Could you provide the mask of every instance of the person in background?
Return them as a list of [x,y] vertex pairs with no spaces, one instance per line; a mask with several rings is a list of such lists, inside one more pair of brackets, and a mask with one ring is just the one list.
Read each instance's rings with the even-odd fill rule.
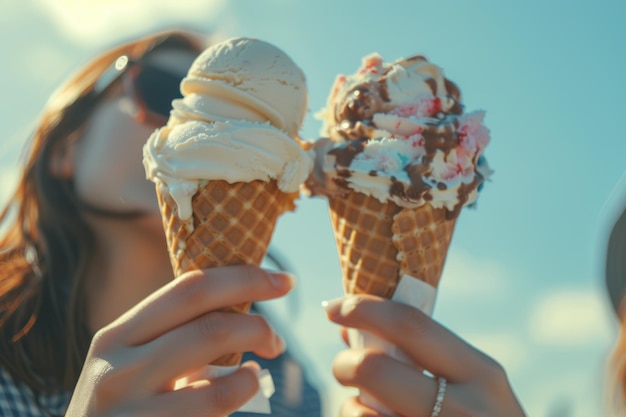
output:
[[[305,371],[285,348],[284,342],[263,315],[215,312],[223,306],[281,298],[295,286],[294,276],[247,265],[216,268],[185,273],[174,281],[153,184],[146,180],[141,160],[142,146],[152,131],[166,123],[172,99],[179,95],[179,84],[194,58],[207,46],[205,38],[189,31],[173,30],[144,37],[107,50],[75,73],[49,100],[30,138],[22,172],[16,190],[0,217],[0,302],[0,415],[23,417],[56,416],[224,416],[233,413],[257,392],[259,367],[269,368],[277,386],[272,401],[273,416],[320,416],[320,397]],[[374,350],[347,349],[338,355],[332,370],[340,383],[366,391],[399,415],[410,417],[500,416],[515,417],[524,415],[501,366],[414,308],[373,297],[359,296],[330,301],[325,305],[327,317],[338,324],[371,331],[401,347],[414,360],[414,366],[402,364]],[[226,353],[247,352],[241,369],[231,375],[174,389],[176,381]],[[348,399],[339,412],[341,416],[381,416],[355,398]]]
[[611,389],[609,393],[610,405],[615,415],[626,415],[626,306],[625,302],[626,288],[626,206],[618,213],[617,220],[611,225],[606,247],[605,268],[605,282],[609,299],[620,325],[618,336],[614,346],[610,361],[610,383]]
[[[4,233],[0,243],[0,414],[4,416],[60,416],[65,414],[73,416],[124,414],[186,415],[184,410],[196,409],[201,415],[225,415],[237,409],[257,390],[257,363],[271,370],[278,392],[271,398],[274,415],[320,416],[320,397],[302,369],[284,349],[284,342],[262,316],[211,313],[217,308],[246,301],[257,301],[283,296],[294,286],[293,278],[285,273],[272,273],[252,266],[228,267],[189,273],[174,282],[153,183],[146,180],[141,160],[143,143],[154,129],[166,123],[172,100],[180,95],[179,84],[193,60],[208,44],[208,38],[192,31],[174,30],[153,34],[107,50],[75,73],[49,100],[33,131],[18,187],[0,218]],[[247,354],[241,371],[217,381],[170,393],[174,379],[224,354],[237,351],[255,352],[257,356]]]

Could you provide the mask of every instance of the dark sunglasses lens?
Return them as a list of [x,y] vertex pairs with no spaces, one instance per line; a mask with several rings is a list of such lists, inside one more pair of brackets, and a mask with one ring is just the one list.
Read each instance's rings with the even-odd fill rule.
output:
[[136,79],[136,85],[137,91],[148,109],[152,112],[168,118],[171,108],[171,103],[173,99],[182,97],[179,88],[182,77],[156,68],[144,67],[140,71]]

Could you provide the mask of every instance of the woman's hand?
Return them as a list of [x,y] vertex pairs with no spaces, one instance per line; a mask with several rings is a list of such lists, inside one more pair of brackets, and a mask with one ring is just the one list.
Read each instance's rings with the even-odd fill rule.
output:
[[[424,374],[421,368],[438,377],[443,377],[448,381],[439,417],[473,416],[490,417],[520,417],[525,415],[510,386],[505,372],[501,366],[491,358],[468,344],[417,309],[406,305],[368,295],[346,297],[329,302],[325,306],[329,319],[343,326],[356,328],[370,332],[394,344],[407,354],[414,364],[405,364],[383,353],[370,349],[349,349],[340,353],[336,358],[333,367],[334,375],[341,384],[358,388],[401,416],[410,417],[431,417],[438,392],[437,379]],[[341,411],[341,416],[381,416],[382,414],[362,404],[355,396],[345,402]],[[344,327],[343,334],[346,340]]]
[[285,295],[294,286],[294,279],[289,274],[268,272],[254,266],[234,266],[187,273],[152,294],[118,319],[98,332],[94,337],[66,416],[71,417],[104,416],[225,416],[235,411],[254,395],[258,388],[258,364],[246,363],[234,374],[209,381],[197,382],[181,389],[173,390],[177,380],[202,368],[222,355],[237,352],[252,351],[261,357],[272,358],[283,352],[284,342],[260,315],[215,312],[216,309],[246,302],[272,299]]

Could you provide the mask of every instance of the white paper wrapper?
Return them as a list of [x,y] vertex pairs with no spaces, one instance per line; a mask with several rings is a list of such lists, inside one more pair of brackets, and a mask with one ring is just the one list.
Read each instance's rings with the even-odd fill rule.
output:
[[[275,390],[274,382],[270,373],[266,368],[259,372],[259,391],[245,404],[237,411],[262,414],[271,414],[271,410],[269,398],[274,394]],[[176,390],[196,381],[205,380],[209,380],[228,375],[236,371],[240,367],[236,366],[219,366],[209,365],[204,368],[177,381],[175,388]]]
[[[395,292],[391,300],[412,306],[431,316],[433,312],[436,296],[436,288],[420,280],[407,275],[404,275],[400,280]],[[368,332],[357,329],[348,329],[348,335],[350,346],[357,348],[373,348],[383,351],[396,359],[405,363],[411,363],[409,357],[396,346]],[[366,393],[362,392],[359,397],[362,403],[380,412],[393,415],[393,412],[381,404]]]

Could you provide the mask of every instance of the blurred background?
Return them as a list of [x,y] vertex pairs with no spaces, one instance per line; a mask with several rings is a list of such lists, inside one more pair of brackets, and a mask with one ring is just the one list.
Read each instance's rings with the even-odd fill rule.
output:
[[[0,201],[13,189],[23,143],[50,93],[74,69],[110,45],[148,31],[182,25],[211,33],[217,37],[250,36],[268,40],[287,52],[305,70],[310,91],[309,113],[301,136],[316,139],[321,123],[312,116],[323,106],[336,74],[356,71],[363,56],[375,51],[390,60],[420,52],[445,69],[446,75],[461,87],[467,110],[485,109],[493,139],[485,154],[496,173],[481,193],[477,210],[464,210],[458,222],[438,296],[435,318],[503,364],[518,395],[530,416],[585,417],[603,415],[607,358],[618,327],[603,290],[602,261],[607,226],[626,197],[626,181],[619,182],[626,167],[626,138],[624,134],[626,46],[626,2],[604,0],[503,2],[499,1],[375,1],[201,0],[0,0],[0,112],[4,131],[0,146]],[[337,328],[326,321],[320,302],[342,295],[339,265],[325,201],[302,198],[297,211],[281,218],[272,244],[299,277],[299,288],[288,300],[267,305],[278,325],[286,329],[291,346],[313,373],[325,396],[328,415],[336,415],[342,399],[355,393],[333,382],[331,361],[342,346]]]

